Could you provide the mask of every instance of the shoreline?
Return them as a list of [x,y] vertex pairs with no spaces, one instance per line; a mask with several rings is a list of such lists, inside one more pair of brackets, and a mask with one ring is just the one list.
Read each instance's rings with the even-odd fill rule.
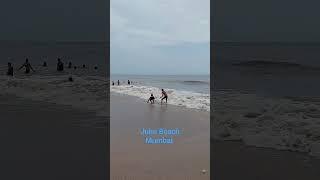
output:
[[2,144],[0,151],[1,161],[8,171],[4,171],[0,176],[4,179],[27,179],[41,180],[46,179],[59,179],[63,180],[76,179],[80,180],[95,179],[108,179],[106,169],[108,166],[108,159],[107,136],[108,118],[96,117],[94,112],[75,109],[69,106],[61,105],[39,101],[30,100],[18,97],[6,95],[0,95],[0,104],[1,124],[0,137]]
[[[210,156],[209,147],[210,145],[209,112],[198,112],[193,110],[172,105],[163,105],[143,103],[139,98],[127,95],[123,96],[115,93],[111,93],[111,120],[110,124],[111,130],[110,148],[111,152],[111,177],[117,177],[137,179],[154,179],[161,178],[165,174],[167,179],[182,180],[188,178],[201,180],[210,178]],[[175,140],[173,144],[163,144],[159,143],[153,144],[146,144],[145,139],[148,135],[140,135],[141,128],[159,129],[157,128],[170,129],[180,128],[184,131],[171,137]],[[205,174],[200,173],[204,168],[208,172]],[[157,135],[152,135],[152,137],[157,137]]]

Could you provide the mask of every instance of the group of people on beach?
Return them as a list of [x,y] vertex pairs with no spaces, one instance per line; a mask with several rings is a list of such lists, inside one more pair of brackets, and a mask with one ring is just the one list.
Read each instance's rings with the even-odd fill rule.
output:
[[[22,65],[18,70],[22,70],[20,69],[25,68],[25,73],[28,74],[32,71],[35,72],[35,71],[32,67],[27,57],[25,61]],[[59,57],[57,60],[57,71],[60,72],[64,71],[64,64]],[[7,74],[8,76],[12,76],[14,75],[14,71],[13,66],[11,62],[8,62],[8,67]],[[68,69],[71,69],[72,67],[72,62],[69,62],[68,65]],[[47,67],[47,63],[48,62],[44,61],[42,66],[45,67]],[[81,66],[84,68],[86,68],[86,65],[84,64]],[[74,69],[77,69],[77,66],[74,66]],[[96,71],[97,67],[97,66],[95,66],[94,68]],[[68,79],[71,81],[72,81],[72,77]]]
[[[162,104],[163,100],[167,100],[166,101],[167,104],[168,96],[165,90],[164,92],[164,89],[161,89],[162,93],[161,91],[161,98],[160,96],[161,102]],[[151,102],[149,103],[153,104],[155,102],[155,98],[152,92],[151,95],[148,100],[147,103]]]
[[[160,96],[161,102],[162,104],[163,100],[167,100],[166,101],[167,104],[168,96],[166,92],[166,91],[163,90],[165,89],[161,89],[162,93],[161,98]],[[148,100],[147,103],[151,102],[149,103],[153,104],[155,102],[155,98],[152,92],[151,95]],[[128,80],[127,83],[128,85],[132,84],[132,81]],[[118,80],[117,79],[117,83],[118,87],[120,85],[120,81]],[[115,84],[114,81],[112,81],[112,86],[116,85]]]
[[[128,85],[132,84],[132,83],[129,79],[127,82]],[[120,85],[120,81],[118,79],[117,81],[117,85],[119,86]],[[115,84],[113,80],[112,82],[112,86],[116,85]]]

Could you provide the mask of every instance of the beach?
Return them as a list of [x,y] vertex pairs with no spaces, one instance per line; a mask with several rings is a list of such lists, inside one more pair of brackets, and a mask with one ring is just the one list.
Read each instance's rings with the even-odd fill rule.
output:
[[0,179],[32,179],[37,180],[76,179],[80,180],[95,179],[99,179],[103,180],[108,179],[108,159],[109,155],[107,143],[107,128],[108,122],[107,117],[97,117],[95,112],[76,109],[71,106],[40,101],[36,101],[7,94],[0,96],[0,104],[1,124],[0,129],[1,146],[0,150],[1,162],[1,168]]
[[[146,179],[150,180],[162,178],[165,179],[210,179],[210,156],[209,147],[210,131],[209,112],[202,111],[171,105],[150,104],[139,98],[122,94],[115,93],[111,93],[111,120],[110,124],[111,128],[110,133],[111,179],[137,179],[141,180]],[[171,129],[180,128],[183,133],[173,138],[174,144],[145,144],[144,137],[140,133],[141,128],[152,128],[150,129],[164,128]]]
[[277,150],[270,148],[259,148],[252,146],[248,146],[240,141],[220,141],[212,140],[211,151],[211,164],[212,168],[211,177],[212,179],[225,180],[243,179],[254,180],[268,180],[272,179],[277,180],[301,180],[306,179],[311,180],[315,180],[319,179],[320,174],[319,170],[320,160],[309,156],[304,153]]

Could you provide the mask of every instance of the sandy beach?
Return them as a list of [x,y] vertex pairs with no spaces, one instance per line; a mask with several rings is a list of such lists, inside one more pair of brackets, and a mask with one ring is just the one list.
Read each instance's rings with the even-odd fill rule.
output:
[[[110,133],[111,179],[121,179],[128,178],[141,180],[146,179],[150,180],[158,178],[179,180],[180,179],[210,179],[210,158],[209,145],[210,131],[209,112],[203,112],[171,105],[148,104],[135,97],[111,93],[111,128]],[[178,136],[174,137],[174,144],[145,144],[144,137],[139,134],[140,128],[182,128],[182,134]],[[202,173],[202,170],[206,170],[206,173]]]
[[320,160],[309,156],[307,154],[303,153],[276,150],[269,148],[259,148],[245,145],[241,142],[234,141],[212,141],[211,151],[212,161],[211,165],[212,170],[211,179],[224,180],[244,179],[251,180],[301,180],[305,179],[312,180],[318,180],[320,175],[319,169],[320,165]]
[[1,126],[0,135],[1,146],[0,150],[1,168],[0,179],[29,179],[38,180],[75,179],[79,180],[98,179],[104,180],[108,179],[108,159],[109,155],[107,143],[107,117],[98,117],[95,112],[77,110],[69,106],[39,101],[33,101],[13,96],[8,96],[0,95],[0,102]]

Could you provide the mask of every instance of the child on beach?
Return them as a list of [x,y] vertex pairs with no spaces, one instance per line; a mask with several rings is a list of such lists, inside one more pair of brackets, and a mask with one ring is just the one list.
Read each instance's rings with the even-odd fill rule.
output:
[[151,92],[151,95],[147,102],[148,104],[150,100],[151,105],[152,103],[153,105],[155,98]]

